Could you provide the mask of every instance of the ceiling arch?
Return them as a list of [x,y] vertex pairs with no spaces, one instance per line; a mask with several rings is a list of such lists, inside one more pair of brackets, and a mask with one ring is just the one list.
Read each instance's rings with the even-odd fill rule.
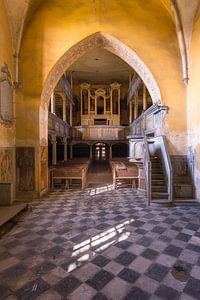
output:
[[[38,8],[39,10],[40,5],[45,3],[45,0],[4,0],[7,11],[11,31],[12,35],[14,52],[19,53],[21,42],[23,36],[23,32],[24,32],[29,23],[29,22],[37,10]],[[155,2],[162,3],[162,8],[166,9],[167,13],[173,16],[173,14],[170,7],[170,0],[155,0]],[[94,6],[99,7],[98,2],[103,0],[94,0],[93,3]]]
[[[200,0],[152,0],[158,4],[158,9],[164,9],[168,15],[170,15],[172,22],[176,25],[177,36],[180,48],[180,54],[182,59],[183,71],[183,80],[187,77],[189,61],[189,51],[191,38],[192,34],[193,24],[194,21],[200,6]],[[46,0],[4,0],[7,11],[10,27],[12,37],[13,47],[13,53],[16,60],[15,65],[18,66],[18,58],[23,37],[23,34],[31,19],[39,8],[41,4],[45,5]],[[100,6],[99,3],[104,3],[106,8],[106,0],[95,0],[91,1],[91,7],[93,4],[93,11],[98,10]],[[127,0],[125,7],[130,2],[134,0]],[[68,6],[70,0],[65,0]],[[141,4],[144,6],[146,5],[145,1]],[[174,7],[176,8],[174,11]]]
[[48,103],[51,95],[56,85],[63,74],[73,63],[87,52],[97,48],[102,48],[114,54],[119,57],[123,60],[131,67],[132,67],[141,78],[148,89],[149,92],[154,103],[161,103],[161,95],[160,90],[156,81],[151,72],[148,68],[136,53],[131,49],[123,43],[117,39],[107,34],[100,32],[98,32],[87,37],[73,46],[59,59],[50,72],[45,82],[41,97],[41,104],[44,108]]

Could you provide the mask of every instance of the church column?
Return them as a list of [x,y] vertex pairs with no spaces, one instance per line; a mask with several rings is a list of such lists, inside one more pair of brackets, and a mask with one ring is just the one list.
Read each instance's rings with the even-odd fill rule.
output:
[[51,94],[50,102],[51,108],[50,106],[51,113],[55,113],[55,104],[54,93]]
[[132,122],[132,99],[129,104],[129,124],[133,123]]
[[72,126],[72,122],[73,114],[72,116],[73,108],[72,103],[70,103],[70,126]]
[[63,110],[63,121],[67,122],[66,121],[66,98],[63,94],[62,98]]
[[110,145],[109,148],[109,158],[112,159],[112,145]]
[[120,116],[121,113],[120,108],[120,90],[118,90],[118,115]]
[[138,95],[135,95],[134,102],[134,120],[137,119],[138,115]]
[[147,90],[145,84],[143,84],[143,110],[144,112],[147,108]]
[[104,97],[104,116],[106,113],[106,97]]
[[90,115],[90,109],[91,111],[90,104],[91,104],[90,101],[90,94],[88,89],[88,115]]
[[64,161],[67,161],[67,138],[65,137],[63,137],[64,153]]
[[97,96],[95,96],[95,115],[97,115],[97,103],[98,105],[97,100]]
[[112,94],[112,90],[111,88],[110,95],[110,111],[111,117],[112,119],[113,109],[113,103]]
[[56,135],[52,135],[51,137],[52,149],[52,164],[55,165],[57,164],[57,153],[56,142],[57,144],[56,139]]

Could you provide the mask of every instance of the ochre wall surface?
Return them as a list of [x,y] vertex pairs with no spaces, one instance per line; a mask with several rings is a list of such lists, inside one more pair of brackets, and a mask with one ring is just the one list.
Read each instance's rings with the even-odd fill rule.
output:
[[[139,1],[126,1],[126,5],[121,1],[109,1],[106,6],[102,6],[103,1],[97,1],[95,7],[91,1],[79,1],[73,2],[57,0],[44,1],[44,3],[32,19],[24,35],[21,53],[20,54],[20,79],[22,83],[18,100],[17,115],[27,130],[21,130],[21,123],[17,124],[17,142],[22,144],[24,140],[30,139],[29,133],[31,130],[32,144],[37,140],[39,129],[35,121],[38,114],[38,106],[40,103],[40,96],[46,78],[52,68],[63,54],[71,47],[86,37],[94,33],[99,31],[107,33],[115,37],[135,51],[148,67],[151,71],[155,78],[161,91],[163,104],[169,105],[170,109],[167,119],[166,129],[167,134],[171,136],[170,148],[172,152],[185,151],[183,140],[183,135],[185,138],[186,124],[186,111],[185,88],[181,79],[181,63],[175,29],[171,16],[167,12],[160,3],[161,2],[153,0],[142,3]],[[176,116],[180,112],[180,108],[182,117],[179,120]],[[31,111],[29,115],[25,114],[27,110]],[[33,121],[35,125],[33,129],[32,125]]]
[[[4,63],[8,64],[9,72],[10,70],[12,77],[13,75],[13,56],[12,47],[11,36],[7,19],[6,12],[3,1],[0,1],[0,53],[0,66],[1,68],[4,64]],[[0,147],[3,146],[5,147],[10,146],[15,144],[15,128],[14,124],[11,126],[5,126],[0,123]],[[0,76],[3,75],[1,72]]]
[[[22,44],[19,59],[19,87],[15,93],[16,109],[16,147],[35,147],[35,188],[37,192],[45,189],[46,175],[46,157],[41,153],[46,153],[47,142],[47,122],[48,111],[47,107],[41,107],[41,94],[48,75],[59,59],[65,53],[73,46],[85,38],[97,32],[103,32],[117,39],[135,51],[152,73],[160,89],[162,97],[162,104],[169,105],[169,113],[167,114],[164,131],[166,133],[171,154],[185,154],[187,150],[186,135],[187,126],[186,105],[186,89],[183,85],[180,54],[173,18],[164,7],[159,0],[134,1],[130,0],[125,2],[120,0],[100,1],[91,1],[45,0],[40,6],[28,24],[22,38]],[[1,65],[5,60],[12,69],[12,52],[10,35],[3,5],[0,0],[0,21],[2,25],[0,29],[0,42],[5,45],[0,50],[0,59]],[[0,127],[1,141],[2,145],[14,144],[14,127],[7,129]],[[45,157],[43,165],[40,164],[41,156]]]
[[[0,183],[10,183],[13,188],[13,191],[15,191],[15,106],[14,108],[14,118],[12,124],[5,124],[5,122],[0,121]],[[8,21],[5,8],[3,1],[0,1],[0,68],[6,64],[8,65],[8,68],[11,74],[12,79],[13,81],[13,54],[11,36],[9,28]],[[4,199],[0,199],[0,206],[3,201],[5,205]],[[0,78],[6,74],[0,72]]]
[[194,177],[196,181],[196,192],[198,199],[200,196],[200,78],[199,80],[200,72],[200,18],[198,18],[194,25],[193,33],[192,37],[190,53],[189,80],[188,86],[187,101],[187,111],[188,133],[188,151],[194,155],[195,159],[195,175]]

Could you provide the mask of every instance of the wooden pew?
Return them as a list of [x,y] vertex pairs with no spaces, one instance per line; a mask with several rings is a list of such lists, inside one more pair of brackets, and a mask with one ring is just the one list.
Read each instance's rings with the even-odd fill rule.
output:
[[65,188],[69,187],[70,182],[73,180],[80,180],[82,189],[86,188],[87,180],[87,175],[90,161],[88,160],[84,160],[78,159],[80,160],[70,160],[59,164],[53,167],[51,173],[51,184],[52,188],[54,188],[57,180],[61,180],[65,181]]
[[137,187],[138,181],[138,167],[134,163],[130,163],[127,159],[123,159],[119,158],[120,159],[114,159],[110,160],[110,165],[112,170],[113,178],[113,185],[116,190],[118,188],[120,184],[124,183],[127,185],[131,185],[132,188]]

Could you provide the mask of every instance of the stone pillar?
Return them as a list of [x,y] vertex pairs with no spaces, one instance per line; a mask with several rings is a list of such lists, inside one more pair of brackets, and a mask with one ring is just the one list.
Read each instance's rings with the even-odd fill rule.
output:
[[[118,112],[119,118],[121,113],[120,102],[120,90],[118,90]],[[120,125],[120,124],[119,123],[119,125]]]
[[135,95],[134,108],[134,120],[137,119],[138,115],[138,97],[139,96]]
[[67,161],[67,138],[65,137],[63,138],[64,152],[64,161]]
[[91,105],[90,101],[91,103],[90,98],[90,94],[88,89],[88,115],[90,115],[91,111],[90,103]]
[[109,158],[112,159],[112,145],[110,145],[109,148]]
[[66,121],[66,98],[63,94],[62,98],[63,108],[63,121],[67,122]]
[[70,126],[72,126],[72,121],[73,123],[72,119],[73,117],[72,113],[73,109],[72,103],[70,103]]
[[54,93],[51,94],[50,103],[50,107],[51,105],[50,109],[51,113],[55,113],[55,104]]
[[147,108],[147,90],[145,84],[143,84],[143,110],[144,112]]
[[56,142],[57,144],[56,139],[56,135],[52,135],[51,137],[52,149],[52,164],[55,165],[57,164],[57,155]]
[[132,122],[132,99],[129,104],[129,124],[133,123]]

